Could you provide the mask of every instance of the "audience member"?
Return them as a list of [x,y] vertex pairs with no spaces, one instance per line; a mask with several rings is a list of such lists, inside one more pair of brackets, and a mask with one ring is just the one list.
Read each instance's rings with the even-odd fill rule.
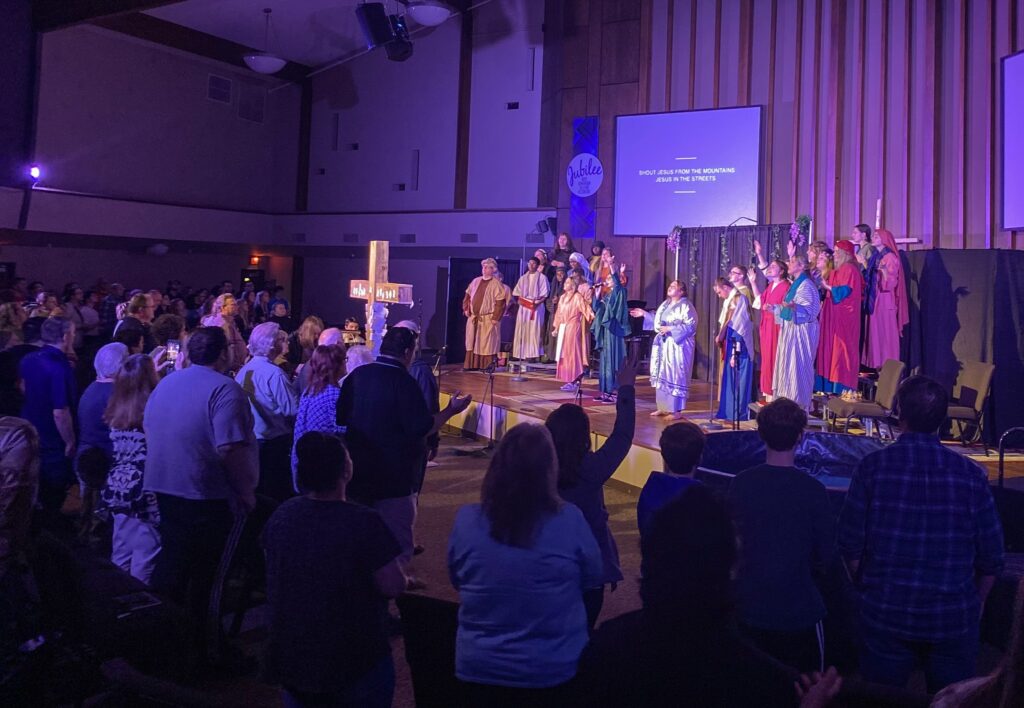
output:
[[293,476],[298,472],[297,443],[308,432],[318,432],[339,435],[345,431],[336,421],[338,400],[340,395],[339,381],[344,377],[346,360],[344,346],[339,344],[334,346],[322,345],[317,346],[304,370],[309,372],[309,384],[304,390],[300,399],[294,427],[294,441],[291,453],[291,467]]
[[618,374],[618,396],[616,406],[616,420],[611,434],[601,448],[595,451],[591,450],[590,420],[581,407],[574,404],[563,404],[547,417],[546,426],[551,435],[556,452],[558,465],[558,491],[562,499],[573,504],[580,509],[600,549],[602,558],[602,574],[599,584],[585,589],[583,595],[589,630],[595,626],[604,600],[604,586],[611,583],[613,589],[623,577],[619,564],[619,553],[614,537],[608,525],[608,515],[604,498],[604,485],[623,461],[630,450],[635,429],[635,389],[636,367],[634,362],[625,362]]
[[[332,327],[323,330],[320,334],[317,340],[317,346],[339,346],[344,354],[346,349],[343,343],[342,330]],[[295,376],[296,389],[300,395],[305,391],[309,384],[310,376],[310,371],[308,366],[308,362],[299,365],[296,371],[296,378]]]
[[126,345],[114,342],[103,346],[97,352],[93,363],[97,378],[85,389],[78,403],[79,435],[78,454],[89,448],[99,448],[112,456],[113,449],[110,437],[110,430],[103,417],[114,388],[115,377],[129,355]]
[[257,326],[250,337],[249,348],[252,357],[234,377],[248,395],[255,424],[255,435],[259,445],[260,479],[257,491],[280,501],[293,496],[291,476],[290,454],[292,448],[294,424],[299,400],[294,386],[280,366],[273,363],[281,354],[287,342],[287,337],[275,323],[269,322]]
[[261,535],[266,554],[269,630],[267,665],[271,677],[283,686],[285,706],[391,706],[396,678],[387,633],[387,598],[399,595],[405,588],[405,578],[398,562],[400,547],[376,511],[347,501],[346,488],[352,477],[352,463],[339,437],[321,432],[309,432],[297,441],[297,482],[303,495],[284,502],[271,516]]
[[202,326],[207,327],[221,327],[228,341],[230,356],[228,371],[238,371],[243,365],[248,357],[247,345],[240,332],[235,317],[237,313],[237,306],[234,296],[229,293],[219,295],[213,302],[209,315],[201,320]]
[[39,318],[29,318],[24,321],[21,328],[22,343],[13,345],[0,352],[0,415],[21,416],[24,402],[24,396],[20,382],[20,365],[23,358],[30,354],[34,353],[42,346],[41,337],[41,330],[44,320]]
[[112,562],[142,582],[149,584],[161,548],[159,527],[160,517],[156,498],[152,491],[144,491],[144,476],[147,458],[147,439],[142,425],[147,402],[159,379],[152,358],[142,353],[128,358],[117,373],[103,419],[110,429],[109,435],[113,449],[113,459],[102,496],[105,507],[113,514]]
[[975,462],[941,444],[936,433],[946,418],[948,397],[942,385],[924,376],[912,376],[900,385],[895,401],[901,434],[895,443],[865,457],[855,471],[839,521],[839,549],[860,592],[861,673],[867,681],[896,686],[904,686],[916,664],[923,661],[929,693],[974,675],[979,643],[979,620],[984,602],[1003,563],[1003,537],[986,474]]
[[184,318],[179,315],[172,313],[166,313],[157,318],[154,322],[151,329],[156,345],[166,347],[169,341],[174,340],[181,342],[184,340],[186,331],[186,322]]
[[129,322],[122,322],[113,336],[113,342],[121,343],[127,348],[129,355],[133,355],[145,352],[146,336],[146,332],[142,325],[136,321],[133,320]]
[[794,686],[797,673],[743,642],[734,628],[731,574],[737,555],[737,543],[730,517],[723,503],[702,485],[693,485],[657,511],[640,545],[646,571],[640,585],[643,609],[606,621],[596,633],[579,663],[578,694],[571,705],[644,706],[648,707],[689,705],[713,708],[795,706]]
[[23,561],[23,555],[28,541],[33,506],[36,499],[40,481],[39,438],[35,428],[29,421],[12,416],[1,416],[0,421],[0,587],[7,587],[3,582],[12,565]]
[[[354,370],[364,365],[374,362],[372,351],[367,345],[354,345],[348,347],[346,352],[347,360],[347,370],[346,377],[351,374]],[[344,382],[344,376],[342,380],[339,385]]]
[[99,312],[101,333],[103,337],[112,337],[114,329],[118,321],[117,311],[119,306],[123,303],[125,290],[123,285],[119,283],[113,283],[110,287],[110,291],[101,303],[101,308]]
[[649,530],[656,511],[697,482],[693,476],[702,455],[705,443],[705,434],[698,426],[688,421],[671,424],[663,430],[659,442],[665,472],[652,472],[640,493],[637,505],[637,522],[641,540]]
[[448,556],[449,575],[461,599],[456,645],[456,676],[465,683],[473,706],[570,706],[569,686],[589,634],[583,592],[602,583],[601,553],[583,513],[575,505],[562,502],[557,492],[558,460],[550,434],[544,426],[521,424],[506,432],[493,456],[482,484],[481,503],[464,506],[458,511],[449,543]]
[[296,331],[289,338],[289,345],[286,353],[289,365],[294,369],[308,361],[319,342],[319,337],[325,329],[324,321],[318,316],[307,316]]
[[61,317],[50,317],[43,321],[40,332],[42,347],[20,361],[20,375],[25,393],[21,417],[33,424],[39,434],[40,452],[40,479],[39,502],[44,512],[54,518],[62,507],[69,487],[74,481],[72,462],[76,447],[73,411],[77,401],[74,372],[65,353],[74,335],[72,321]]
[[131,325],[136,325],[143,333],[143,344],[142,351],[147,352],[151,351],[157,346],[150,329],[153,319],[154,306],[151,299],[148,295],[140,293],[132,297],[128,303],[125,317],[118,322],[114,330],[114,337],[124,328]]
[[733,479],[728,496],[738,529],[741,550],[736,579],[738,617],[741,631],[754,645],[788,665],[805,672],[824,671],[824,638],[822,622],[826,614],[825,603],[815,581],[825,572],[834,555],[835,521],[825,488],[820,482],[794,466],[796,450],[807,423],[807,414],[790,399],[780,398],[764,406],[757,415],[758,434],[766,446],[766,463],[741,472]]
[[427,438],[469,405],[472,396],[453,395],[447,408],[432,416],[416,383],[408,371],[416,348],[416,334],[408,329],[396,327],[389,330],[383,339],[378,360],[351,372],[342,385],[337,408],[337,424],[346,427],[346,438],[353,461],[354,473],[349,487],[350,497],[377,509],[401,546],[403,564],[410,560],[414,552],[413,530],[416,509],[414,493],[415,481],[427,455]]
[[[429,363],[421,355],[422,340],[419,325],[411,320],[402,320],[395,327],[403,327],[417,334],[417,346],[410,369],[410,373],[416,381],[423,395],[429,414],[436,415],[440,410],[440,393],[438,381]],[[428,453],[423,468],[416,481],[414,492],[418,495],[421,490],[425,476],[427,462],[433,460],[437,454],[440,442],[440,432],[435,432],[428,437],[427,442]]]
[[258,451],[255,439],[253,417],[246,394],[238,384],[225,375],[232,360],[223,328],[206,326],[195,331],[187,342],[191,366],[163,379],[150,396],[145,408],[144,423],[148,450],[146,459],[143,489],[156,493],[160,517],[161,550],[150,584],[191,609],[198,630],[204,618],[215,573],[232,525],[232,512],[243,513],[255,505],[254,491],[258,478]]

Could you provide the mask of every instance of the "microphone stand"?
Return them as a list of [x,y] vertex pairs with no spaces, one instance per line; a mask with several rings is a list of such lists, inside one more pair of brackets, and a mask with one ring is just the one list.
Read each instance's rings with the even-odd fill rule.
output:
[[738,357],[740,350],[739,341],[734,344],[734,355],[737,359],[737,366],[732,377],[733,381],[733,400],[734,406],[732,428],[735,431],[739,430],[739,423],[740,417],[739,404],[740,393]]
[[490,413],[489,411],[490,427],[489,429],[490,437],[488,444],[484,447],[484,451],[493,451],[496,446],[495,417],[494,396],[494,390],[495,370],[497,365],[495,361],[487,367],[486,372],[488,375],[488,383],[484,393],[483,399],[487,400],[489,392],[490,404]]

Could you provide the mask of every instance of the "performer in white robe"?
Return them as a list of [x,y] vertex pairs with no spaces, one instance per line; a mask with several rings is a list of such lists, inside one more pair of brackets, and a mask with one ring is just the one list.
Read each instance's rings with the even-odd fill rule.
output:
[[789,398],[806,410],[811,407],[815,377],[815,360],[818,346],[819,332],[818,319],[821,303],[817,288],[807,272],[807,262],[804,257],[794,255],[788,263],[789,274],[794,280],[781,305],[771,307],[781,322],[781,329],[778,341],[773,386],[774,396]]
[[517,359],[537,359],[543,355],[543,341],[545,314],[544,303],[549,294],[549,284],[543,273],[539,270],[539,260],[534,257],[528,260],[528,271],[520,277],[512,293],[514,300],[519,306],[516,323],[512,354]]
[[668,286],[666,299],[653,315],[638,308],[629,311],[633,317],[644,317],[644,329],[656,332],[652,344],[650,370],[651,385],[656,389],[657,410],[651,413],[652,417],[669,415],[675,420],[681,419],[688,397],[688,385],[692,370],[695,345],[695,335],[698,322],[696,310],[687,298],[685,284],[673,280]]

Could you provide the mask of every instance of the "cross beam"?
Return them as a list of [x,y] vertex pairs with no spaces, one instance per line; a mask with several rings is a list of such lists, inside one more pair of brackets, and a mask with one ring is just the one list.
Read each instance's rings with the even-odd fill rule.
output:
[[[368,302],[368,313],[372,316],[374,304],[378,302],[413,305],[412,291],[413,286],[409,284],[393,283],[389,282],[389,241],[371,241],[369,245],[369,278],[365,280],[350,280],[349,295],[355,299],[362,299]],[[372,327],[368,324],[366,333],[368,343],[373,343],[373,328],[383,332],[383,323],[375,323],[379,327]]]

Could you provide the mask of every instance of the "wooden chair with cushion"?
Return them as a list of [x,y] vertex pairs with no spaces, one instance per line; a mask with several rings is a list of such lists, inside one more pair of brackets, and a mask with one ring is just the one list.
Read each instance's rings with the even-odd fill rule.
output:
[[897,389],[904,375],[906,367],[900,360],[887,360],[881,368],[876,389],[875,401],[845,401],[838,397],[834,397],[829,400],[826,407],[826,413],[834,422],[841,418],[845,420],[844,432],[848,432],[850,418],[879,420],[889,418],[891,415]]
[[[973,361],[965,361],[962,366],[953,390],[953,396],[947,409],[947,418],[957,426],[959,439],[964,446],[980,441],[984,443],[982,428],[985,404],[988,396],[995,366],[991,364]],[[987,443],[984,450],[988,454]]]

